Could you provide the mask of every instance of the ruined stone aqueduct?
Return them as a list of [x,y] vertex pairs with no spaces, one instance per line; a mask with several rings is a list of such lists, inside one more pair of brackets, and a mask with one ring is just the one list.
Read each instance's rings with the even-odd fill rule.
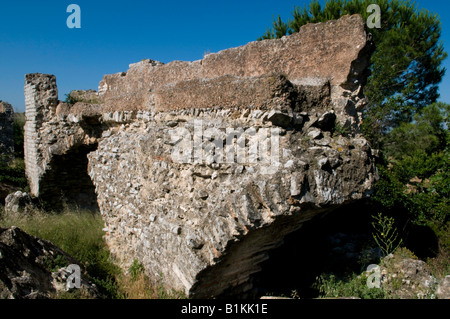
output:
[[[373,151],[359,131],[361,111],[367,103],[363,90],[371,48],[363,20],[358,14],[323,23],[305,25],[299,33],[274,40],[265,40],[207,55],[201,60],[190,62],[175,61],[167,64],[146,60],[130,65],[129,71],[104,76],[97,91],[75,91],[70,94],[78,103],[70,104],[59,101],[55,75],[27,74],[25,78],[26,117],[25,134],[25,150],[26,172],[32,195],[54,204],[65,202],[82,207],[99,209],[104,221],[105,239],[112,253],[126,270],[135,259],[143,264],[148,277],[195,298],[252,295],[252,277],[268,257],[268,252],[281,244],[284,236],[301,228],[306,221],[368,196],[376,178]],[[278,132],[266,151],[279,154],[268,166],[259,158],[252,161],[221,161],[211,144],[212,137],[203,132],[215,132],[214,141],[233,141],[251,153],[245,146],[249,141],[240,134],[250,128],[256,132]],[[174,150],[184,138],[176,139],[173,132],[179,128],[195,137],[195,124],[202,122],[202,136],[191,152],[200,155],[200,160],[175,161],[172,157]],[[349,134],[335,134],[336,125],[346,128]]]

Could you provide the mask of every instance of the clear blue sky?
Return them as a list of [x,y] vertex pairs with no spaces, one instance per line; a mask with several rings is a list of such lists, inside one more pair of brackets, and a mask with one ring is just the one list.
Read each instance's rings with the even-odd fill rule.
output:
[[[279,14],[285,20],[291,17],[294,5],[301,6],[311,0],[242,0],[238,1],[204,0],[129,1],[103,0],[8,1],[2,0],[0,6],[0,100],[6,101],[12,104],[18,112],[24,111],[23,87],[25,74],[38,72],[56,74],[59,91],[59,99],[64,100],[67,93],[74,89],[96,89],[103,75],[127,70],[129,64],[148,58],[165,62],[176,60],[191,61],[201,59],[205,52],[215,52],[228,48],[243,45],[260,37],[271,23],[273,15]],[[418,5],[440,15],[443,28],[442,37],[447,51],[450,52],[450,2],[446,0],[419,0]],[[81,29],[69,29],[66,25],[66,20],[70,13],[65,12],[70,3],[78,4],[81,8]],[[445,63],[448,73],[440,87],[441,100],[450,103],[450,57]]]

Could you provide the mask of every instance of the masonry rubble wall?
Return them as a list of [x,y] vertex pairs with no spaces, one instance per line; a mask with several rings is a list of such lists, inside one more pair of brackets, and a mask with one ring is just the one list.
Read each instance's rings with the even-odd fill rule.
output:
[[14,119],[14,112],[13,108],[10,104],[6,102],[0,101],[0,159],[5,161],[10,160],[14,157],[14,131],[13,127]]
[[70,116],[68,121],[63,115],[57,113],[57,109],[68,105],[59,101],[55,75],[42,74],[26,74],[25,79],[25,87],[26,121],[24,129],[24,149],[26,172],[31,195],[40,198],[45,202],[60,208],[65,204],[75,205],[80,208],[97,209],[97,203],[93,184],[87,173],[87,153],[95,149],[96,145],[96,124],[81,123],[76,117]]
[[[361,16],[355,15],[324,23],[306,25],[296,34],[276,40],[267,40],[207,55],[201,61],[164,63],[148,60],[131,65],[127,72],[104,76],[97,92],[77,93],[78,102],[73,105],[57,101],[55,78],[50,75],[27,75],[25,89],[27,100],[27,172],[34,195],[53,194],[51,189],[62,188],[55,178],[67,165],[74,167],[67,175],[69,181],[86,177],[83,164],[92,181],[100,211],[105,223],[105,239],[112,253],[126,270],[135,259],[143,264],[147,275],[155,282],[161,282],[169,289],[183,290],[189,297],[255,296],[252,278],[270,251],[280,245],[285,235],[301,228],[305,222],[321,214],[370,195],[377,175],[371,148],[359,131],[360,113],[366,103],[363,91],[371,48]],[[339,123],[349,134],[339,134],[335,129]],[[78,157],[89,159],[71,166]],[[74,189],[73,193],[84,190],[84,186]]]

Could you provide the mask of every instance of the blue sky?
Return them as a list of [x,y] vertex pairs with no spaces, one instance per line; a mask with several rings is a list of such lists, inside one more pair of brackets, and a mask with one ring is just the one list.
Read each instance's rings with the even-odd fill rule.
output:
[[[205,52],[217,52],[224,49],[242,45],[255,40],[270,26],[273,16],[279,14],[285,20],[291,17],[294,6],[302,6],[311,0],[256,0],[224,1],[216,0],[162,1],[112,0],[88,1],[84,0],[26,1],[9,1],[1,0],[0,5],[0,100],[6,101],[12,104],[18,112],[24,112],[24,101],[23,88],[25,74],[38,72],[56,75],[59,92],[59,99],[64,100],[67,93],[74,89],[96,89],[104,74],[109,74],[128,70],[128,64],[147,58],[161,61],[166,63],[175,60],[191,61],[201,59]],[[450,52],[450,2],[446,0],[419,0],[416,4],[440,15],[443,28],[442,35],[446,51]],[[81,29],[69,29],[65,24],[70,13],[66,12],[67,6],[72,3],[78,4],[81,9]],[[449,72],[440,86],[441,100],[450,104],[450,57],[444,62]]]

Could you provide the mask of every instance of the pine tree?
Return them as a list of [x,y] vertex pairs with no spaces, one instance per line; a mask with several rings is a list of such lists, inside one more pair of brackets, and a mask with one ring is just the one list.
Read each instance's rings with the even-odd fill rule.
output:
[[[363,131],[374,147],[381,147],[383,135],[401,123],[411,121],[415,114],[438,99],[438,86],[446,71],[442,64],[447,55],[440,40],[441,30],[441,24],[438,16],[424,9],[418,9],[417,5],[409,0],[376,0],[381,10],[381,28],[367,29],[372,35],[376,48],[371,58],[370,75],[364,92],[369,99],[369,104],[364,114]],[[323,8],[317,0],[313,0],[310,4],[301,8],[295,7],[292,14],[293,18],[287,22],[283,22],[279,16],[273,22],[272,26],[259,40],[278,38],[299,31],[302,26],[308,23],[314,23],[337,19],[344,15],[351,14],[360,14],[366,22],[372,12],[367,12],[368,7],[374,0],[328,0]]]

